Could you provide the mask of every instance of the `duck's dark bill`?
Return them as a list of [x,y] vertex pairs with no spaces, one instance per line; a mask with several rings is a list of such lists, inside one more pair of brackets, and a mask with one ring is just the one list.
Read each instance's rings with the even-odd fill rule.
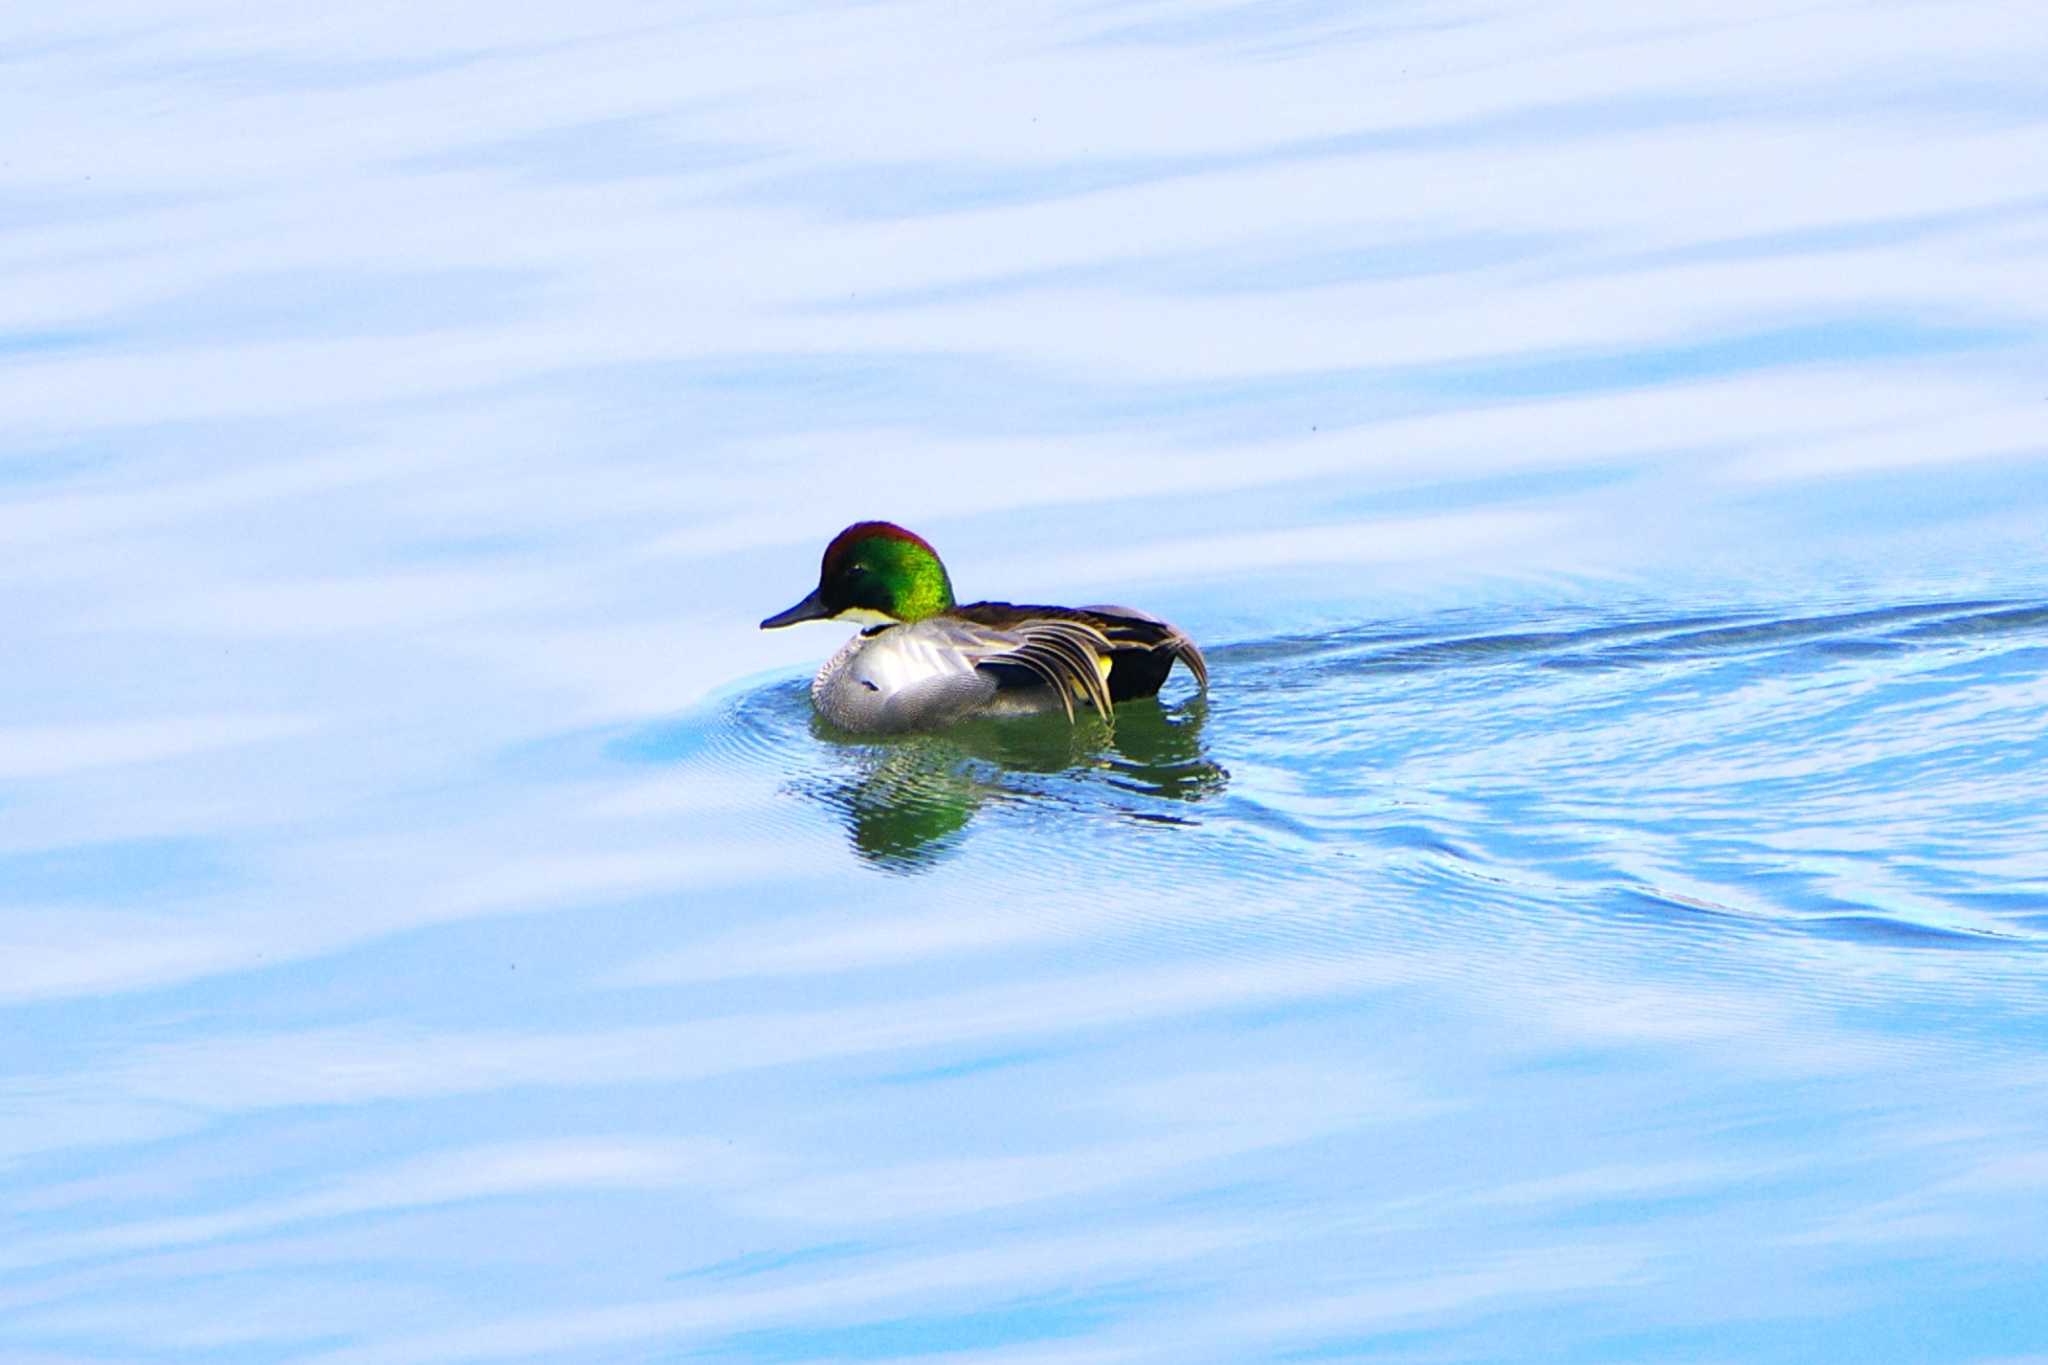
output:
[[764,619],[760,624],[761,629],[778,628],[806,621],[826,618],[831,614],[823,604],[818,591],[814,589],[808,596],[790,608]]

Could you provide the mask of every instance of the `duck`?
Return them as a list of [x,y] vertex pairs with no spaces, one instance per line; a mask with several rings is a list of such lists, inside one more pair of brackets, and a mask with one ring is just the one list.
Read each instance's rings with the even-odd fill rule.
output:
[[819,669],[809,689],[816,710],[829,724],[853,733],[896,733],[938,729],[966,719],[1063,712],[1072,724],[1082,703],[1113,726],[1115,703],[1157,695],[1176,662],[1185,666],[1202,692],[1208,689],[1208,669],[1200,649],[1181,630],[1154,615],[1123,606],[1062,607],[991,601],[957,604],[947,568],[926,539],[889,521],[860,521],[837,533],[823,552],[817,586],[800,602],[761,621],[762,630],[821,620],[853,622],[864,627]]

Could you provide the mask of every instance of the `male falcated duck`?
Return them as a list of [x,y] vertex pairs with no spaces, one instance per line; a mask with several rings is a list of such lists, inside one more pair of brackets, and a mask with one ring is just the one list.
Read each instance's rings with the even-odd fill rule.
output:
[[1057,607],[991,602],[956,605],[949,577],[935,550],[922,538],[890,522],[868,521],[849,526],[831,541],[823,555],[818,586],[799,603],[761,622],[764,630],[817,619],[849,620],[867,626],[825,663],[812,682],[813,703],[826,720],[849,731],[876,733],[931,729],[974,716],[1011,715],[1060,710],[1073,720],[1076,698],[1087,701],[1108,722],[1114,702],[1155,695],[1178,658],[1206,691],[1207,669],[1198,647],[1174,626],[1149,614],[1120,606]]

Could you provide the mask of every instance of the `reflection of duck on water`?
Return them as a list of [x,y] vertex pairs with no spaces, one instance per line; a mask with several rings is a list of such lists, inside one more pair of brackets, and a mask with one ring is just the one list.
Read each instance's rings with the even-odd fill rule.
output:
[[[808,784],[809,794],[842,813],[856,853],[879,866],[908,870],[930,865],[955,848],[971,820],[984,805],[1091,807],[1152,823],[1180,823],[1160,802],[1197,802],[1221,790],[1228,775],[1206,757],[1200,739],[1207,703],[1198,695],[1170,708],[1148,699],[1119,708],[1116,729],[1097,724],[1072,725],[1057,717],[965,722],[938,734],[855,741],[820,720],[813,732],[843,753],[850,771],[845,778]],[[1108,795],[1105,784],[1136,799]]]
[[1060,710],[1072,721],[1077,700],[1086,702],[1111,723],[1113,704],[1156,695],[1176,660],[1183,662],[1206,691],[1207,667],[1196,645],[1169,623],[1135,609],[1103,606],[1075,608],[984,602],[956,606],[948,574],[932,546],[914,534],[888,522],[861,522],[842,530],[824,552],[818,585],[804,600],[760,623],[765,630],[821,618],[870,623],[819,670],[810,690],[819,713],[841,729],[864,734],[938,729],[969,718]]

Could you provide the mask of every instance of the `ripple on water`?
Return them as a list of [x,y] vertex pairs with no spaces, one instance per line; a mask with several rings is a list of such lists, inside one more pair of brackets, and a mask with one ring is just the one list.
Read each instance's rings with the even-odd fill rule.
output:
[[981,875],[1055,894],[1073,857],[1091,859],[1133,879],[1263,903],[1262,933],[1282,934],[1291,913],[1308,939],[1335,932],[1376,941],[1542,925],[1540,952],[1584,949],[1583,933],[1662,931],[1669,944],[1742,935],[1794,936],[1878,952],[1950,948],[2029,953],[2041,946],[2048,885],[2037,812],[2048,808],[2048,748],[2039,720],[2048,672],[2048,607],[2012,601],[1963,601],[1788,615],[1743,611],[1561,613],[1536,624],[1473,618],[1230,643],[1210,651],[1216,689],[1206,698],[1170,685],[1168,699],[1125,704],[1113,727],[1055,717],[966,725],[935,735],[876,738],[841,736],[814,718],[801,682],[781,681],[727,699],[675,753],[687,764],[779,774],[792,819],[835,821],[860,862],[888,873],[925,872],[962,857]]

